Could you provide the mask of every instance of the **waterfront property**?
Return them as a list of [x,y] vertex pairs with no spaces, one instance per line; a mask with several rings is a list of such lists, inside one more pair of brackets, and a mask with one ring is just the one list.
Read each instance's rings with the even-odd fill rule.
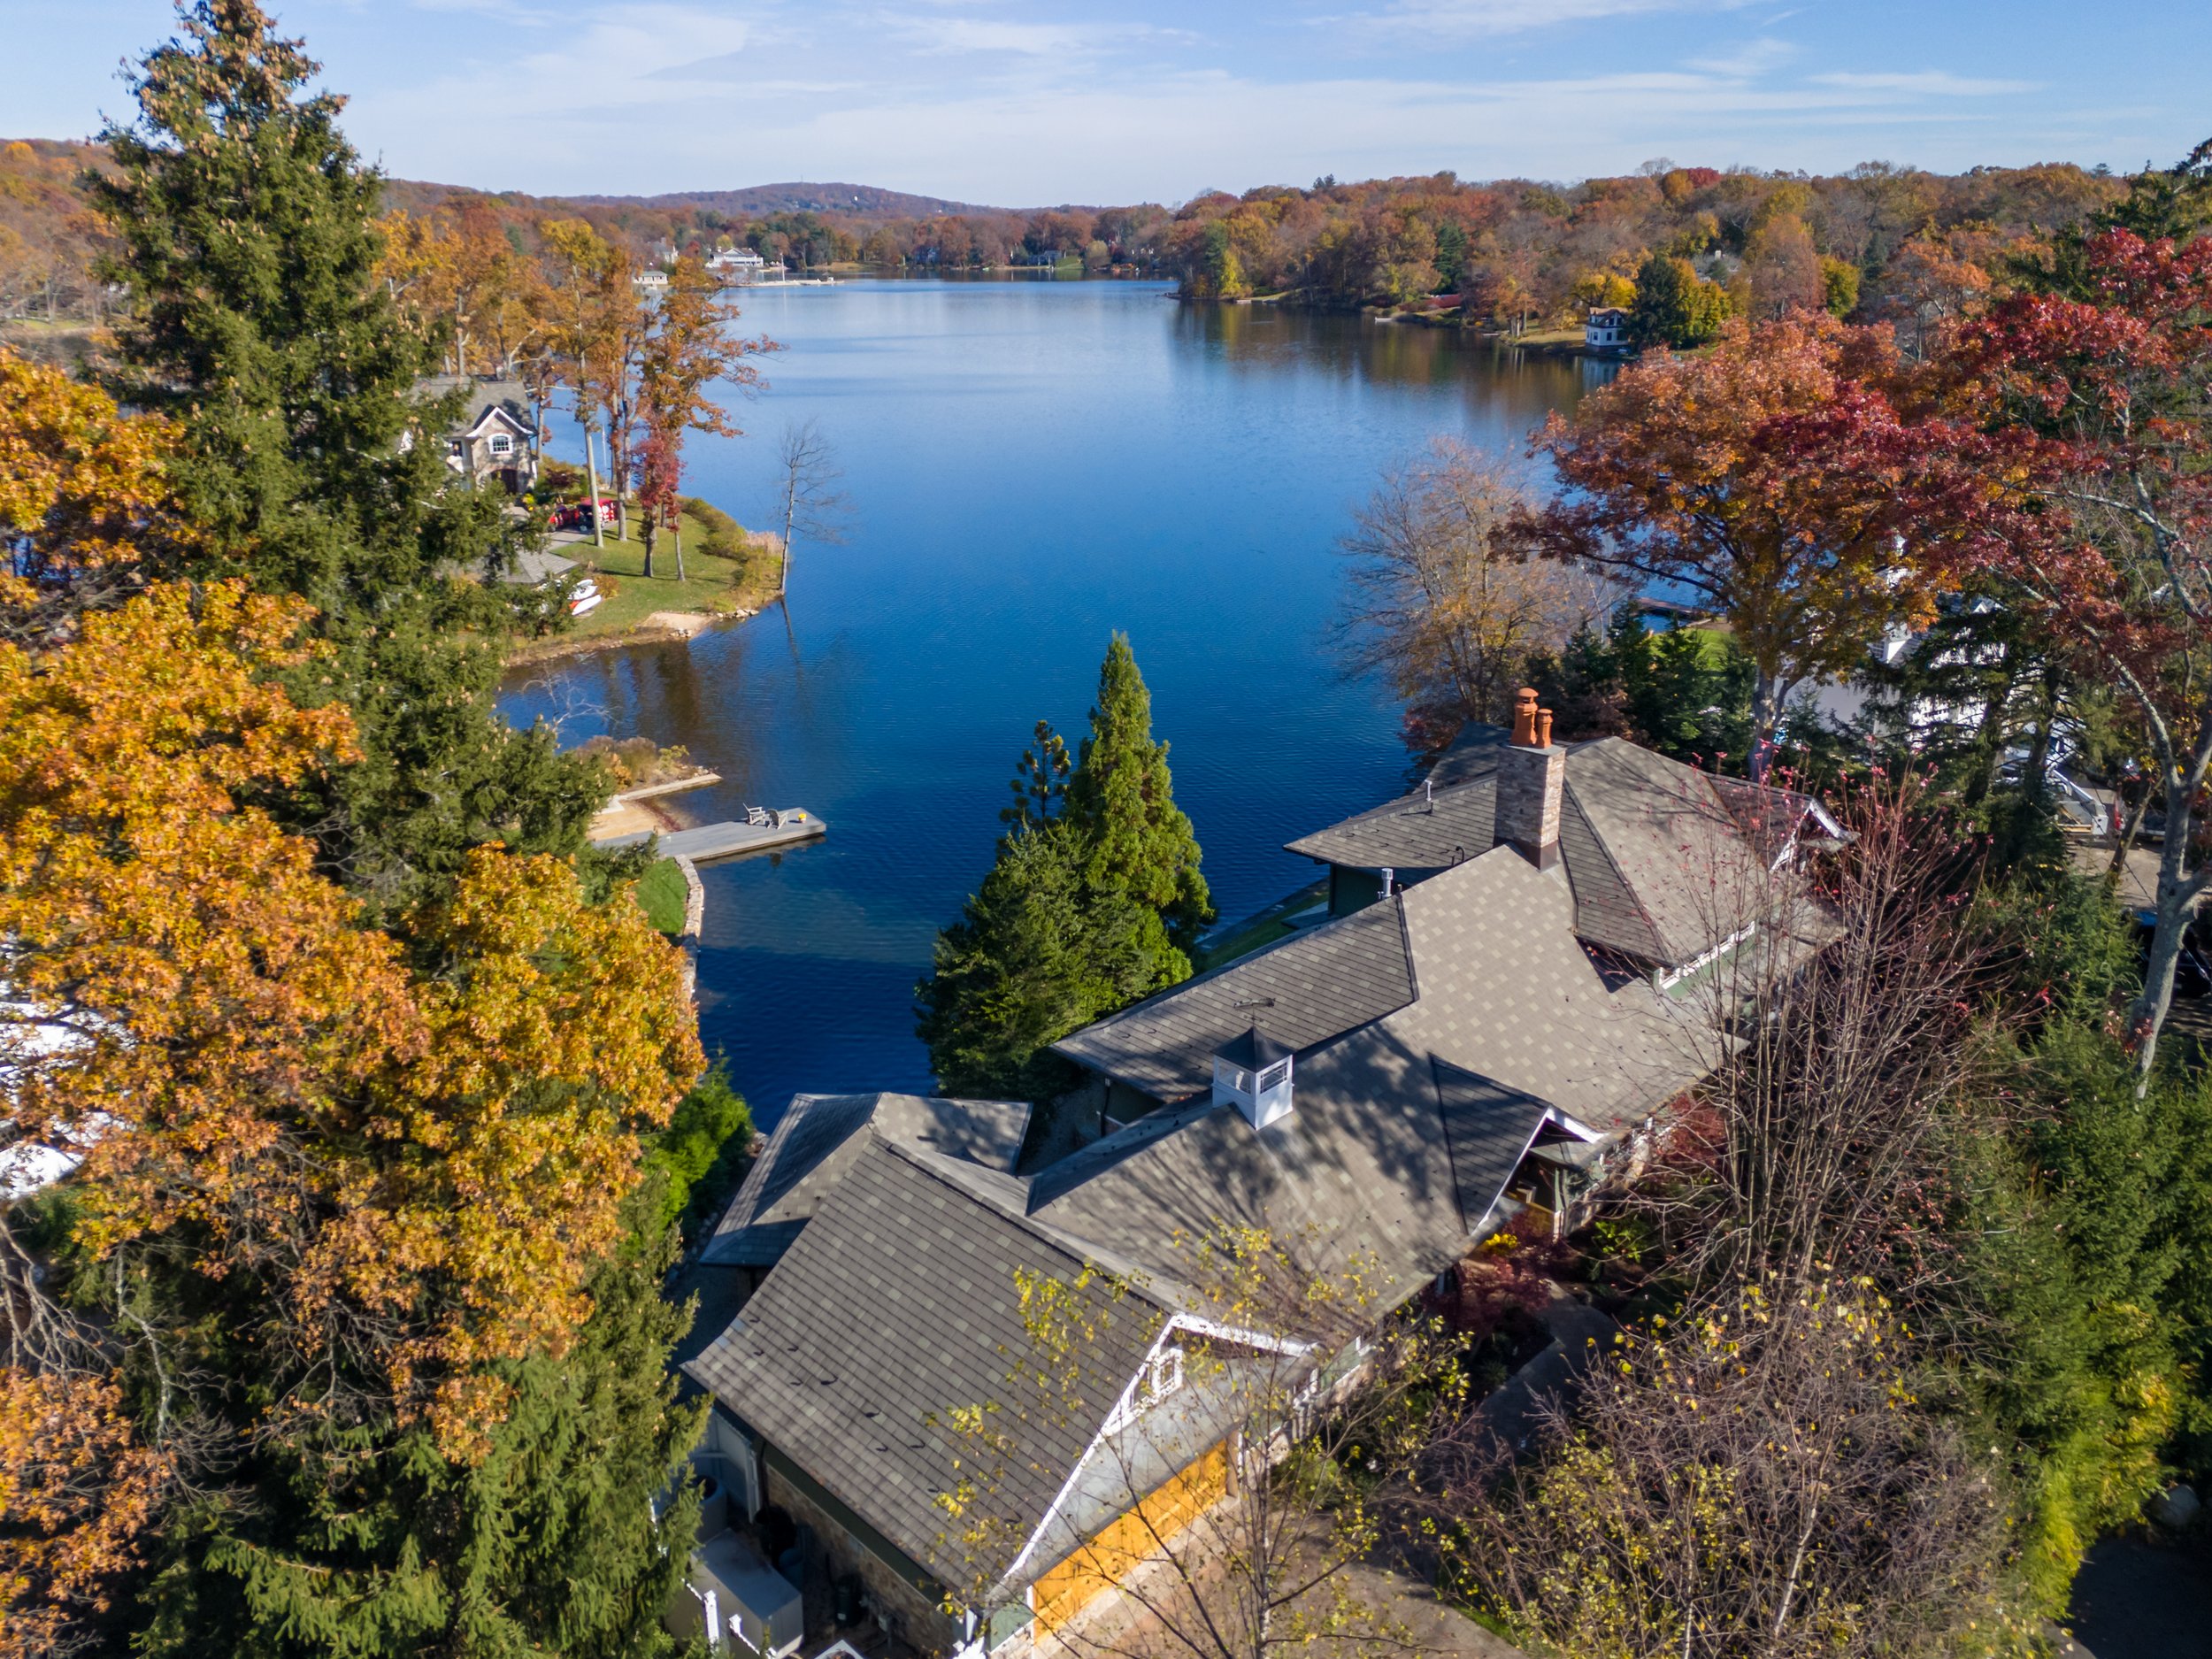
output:
[[[1800,847],[1834,827],[1804,796],[1716,780],[1617,741],[1555,746],[1530,692],[1513,733],[1479,732],[1440,766],[1440,785],[1294,844],[1344,860],[1343,914],[1071,1034],[1056,1048],[1092,1074],[1089,1096],[1111,1133],[1038,1171],[1015,1173],[1024,1115],[1006,1103],[802,1095],[725,1219],[704,1258],[745,1274],[749,1300],[686,1371],[717,1402],[710,1458],[732,1492],[810,1526],[830,1573],[862,1579],[882,1623],[918,1652],[1013,1653],[1088,1615],[1144,1553],[1124,1544],[1169,1536],[1230,1491],[1243,1421],[1237,1369],[1290,1358],[1318,1373],[1333,1357],[1289,1331],[1222,1328],[1193,1243],[1232,1228],[1276,1239],[1316,1278],[1354,1271],[1379,1279],[1379,1310],[1398,1307],[1505,1224],[1553,1225],[1610,1164],[1648,1147],[1669,1104],[1712,1068],[1722,1040],[1698,977],[1732,952],[1754,948],[1793,957],[1823,942],[1821,913],[1782,903]],[[1066,1286],[1069,1319],[1090,1332],[1063,1411],[1003,1415],[1005,1475],[989,1491],[989,1515],[1006,1548],[984,1562],[946,1501],[974,1468],[974,1448],[949,1425],[960,1409],[1001,1399],[1032,1331],[1036,1285]],[[1194,1351],[1207,1356],[1210,1390],[1184,1386]]]
[[1629,312],[1621,307],[1598,307],[1589,311],[1586,319],[1584,338],[1586,348],[1594,352],[1614,353],[1627,350],[1629,344],[1628,332]]
[[529,391],[518,381],[490,378],[442,375],[425,379],[417,389],[426,398],[442,398],[459,389],[466,394],[462,419],[444,434],[448,468],[475,485],[495,482],[518,495],[534,488],[538,475],[537,433]]

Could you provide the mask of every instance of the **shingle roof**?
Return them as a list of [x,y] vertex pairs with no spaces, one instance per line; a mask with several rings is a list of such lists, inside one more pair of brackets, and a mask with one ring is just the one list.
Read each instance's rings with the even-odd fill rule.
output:
[[927,1148],[995,1170],[1010,1171],[1019,1154],[1033,1109],[1025,1102],[968,1100],[879,1093],[841,1095],[801,1094],[795,1096],[719,1222],[701,1259],[715,1265],[769,1266],[777,1261],[795,1240],[821,1199],[856,1158],[870,1125],[886,1138]]
[[1496,788],[1495,777],[1484,777],[1470,782],[1416,792],[1287,843],[1286,850],[1332,864],[1363,869],[1426,870],[1451,866],[1486,851],[1493,846]]
[[1210,1087],[1212,1055],[1221,1045],[1258,1024],[1270,1038],[1302,1051],[1409,1004],[1416,995],[1413,976],[1395,905],[1386,902],[1317,926],[1097,1022],[1053,1045],[1056,1051],[1163,1101],[1175,1101]]
[[[1714,776],[1613,737],[1575,745],[1566,757],[1560,849],[1575,897],[1574,931],[1581,938],[1671,968],[1687,964],[1733,933],[1763,901],[1760,883],[1808,812],[1827,823],[1816,803],[1800,794]],[[1417,872],[1453,866],[1490,850],[1494,837],[1496,741],[1484,740],[1448,753],[1432,772],[1429,787],[1287,843],[1287,850],[1346,867]]]
[[[1037,1346],[1024,1322],[1017,1272],[1076,1284],[1084,1263],[1075,1256],[925,1167],[929,1158],[870,1134],[797,1240],[726,1331],[683,1369],[908,1555],[949,1585],[962,1585],[976,1569],[938,1498],[959,1480],[955,1459],[975,1456],[943,1424],[954,1409],[978,1404],[1024,1405],[1008,1375]],[[1116,1297],[1101,1280],[1076,1291],[1096,1335],[1079,1347],[1064,1407],[1020,1414],[1018,1451],[987,1494],[994,1517],[1033,1532],[1147,1353],[1165,1316],[1141,1289]]]

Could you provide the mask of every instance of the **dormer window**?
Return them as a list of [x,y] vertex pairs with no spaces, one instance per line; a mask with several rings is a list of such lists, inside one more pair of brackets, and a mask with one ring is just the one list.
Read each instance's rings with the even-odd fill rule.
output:
[[1179,1390],[1184,1381],[1184,1350],[1179,1347],[1164,1347],[1153,1355],[1108,1417],[1103,1432],[1112,1434],[1130,1425],[1142,1414]]
[[503,434],[492,435],[489,444],[490,453],[496,457],[504,457],[512,454],[513,442],[510,435]]

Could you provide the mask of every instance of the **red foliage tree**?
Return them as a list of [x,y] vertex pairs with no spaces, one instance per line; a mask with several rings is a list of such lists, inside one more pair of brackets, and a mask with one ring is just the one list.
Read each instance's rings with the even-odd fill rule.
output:
[[2071,293],[2017,293],[1960,329],[1955,368],[1964,419],[1947,430],[1957,533],[1951,544],[1964,564],[1998,577],[2016,603],[2039,615],[2083,661],[2114,680],[2140,711],[2158,766],[2165,822],[2153,942],[2144,987],[2131,1013],[2141,1067],[2147,1075],[2171,996],[2177,956],[2212,879],[2198,846],[2212,760],[2212,238],[2180,245],[2116,228],[2087,241]]

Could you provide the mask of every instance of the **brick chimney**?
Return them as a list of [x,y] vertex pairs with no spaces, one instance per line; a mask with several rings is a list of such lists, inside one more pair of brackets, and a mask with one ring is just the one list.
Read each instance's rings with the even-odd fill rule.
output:
[[1550,743],[1552,711],[1537,708],[1537,691],[1525,687],[1518,692],[1510,737],[1498,761],[1494,843],[1510,843],[1540,869],[1549,869],[1558,863],[1560,826],[1563,806],[1565,749]]

